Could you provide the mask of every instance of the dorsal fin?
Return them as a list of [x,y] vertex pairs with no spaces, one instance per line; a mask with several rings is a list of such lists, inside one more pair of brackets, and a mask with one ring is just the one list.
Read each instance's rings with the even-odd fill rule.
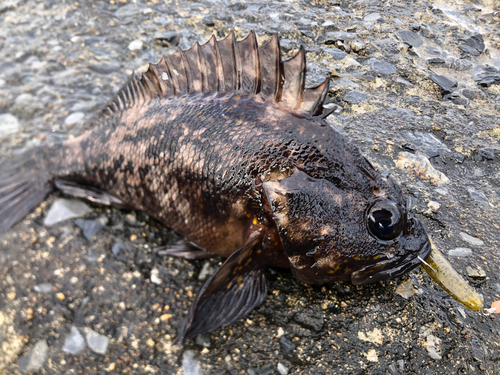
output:
[[167,61],[164,55],[161,60],[156,64],[150,64],[150,68],[155,76],[156,76],[160,86],[160,90],[162,94],[162,96],[166,97],[170,97],[174,95],[174,89]]
[[182,95],[188,93],[188,79],[186,71],[186,63],[185,59],[184,54],[179,47],[174,53],[166,58],[172,81],[174,88],[175,95]]
[[283,67],[279,39],[276,33],[274,33],[271,39],[264,45],[259,48],[260,65],[261,73],[261,80],[260,84],[261,94],[266,98],[270,98],[274,101],[279,101],[281,97],[278,97],[279,88],[282,87],[283,81]]
[[245,94],[255,94],[260,91],[259,83],[261,79],[260,76],[259,60],[258,45],[254,32],[252,30],[246,38],[236,44],[236,49],[235,53],[237,73],[237,90]]
[[202,55],[201,54],[200,47],[197,41],[190,49],[185,51],[184,53],[186,64],[187,62],[186,70],[188,81],[188,92],[191,94],[195,93],[202,92],[203,70],[201,59]]
[[235,38],[234,33],[232,30],[225,38],[215,43],[216,49],[218,81],[218,91],[221,93],[229,93],[235,91],[236,87],[236,70],[235,47]]
[[301,46],[296,55],[286,61],[282,60],[278,35],[274,34],[268,42],[259,48],[255,34],[252,30],[247,37],[238,42],[235,37],[234,32],[230,32],[224,39],[217,41],[213,35],[205,44],[195,43],[188,51],[178,49],[168,57],[163,56],[157,64],[150,64],[148,69],[140,79],[134,74],[118,93],[111,103],[105,108],[105,112],[111,114],[163,97],[170,98],[181,95],[207,94],[230,95],[237,92],[246,95],[258,95],[266,101],[280,103],[292,110],[318,117],[326,117],[331,111],[324,108],[323,104],[327,96],[330,77],[315,87],[305,89],[306,67],[305,49]]
[[217,63],[216,48],[215,46],[216,40],[213,34],[209,41],[202,45],[201,46],[201,59],[203,67],[203,93],[211,93],[216,92],[218,87],[217,68]]
[[301,106],[302,110],[310,113],[314,116],[321,115],[323,109],[322,105],[326,98],[329,89],[330,75],[324,79],[324,81],[316,86],[311,88],[307,88],[304,90],[303,99]]
[[296,55],[283,63],[283,67],[284,81],[282,89],[282,94],[281,101],[287,104],[291,108],[296,109],[300,108],[301,102],[303,101],[303,97],[305,82],[305,74],[306,68],[305,51],[303,46],[300,46],[299,50]]

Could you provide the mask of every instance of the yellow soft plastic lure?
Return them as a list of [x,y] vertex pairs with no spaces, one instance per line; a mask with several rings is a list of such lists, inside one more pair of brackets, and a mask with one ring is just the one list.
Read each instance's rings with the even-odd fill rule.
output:
[[421,265],[421,268],[452,297],[457,301],[461,303],[466,307],[472,310],[479,311],[483,310],[483,297],[478,293],[456,272],[448,261],[436,247],[430,239],[432,247],[431,253],[429,255]]

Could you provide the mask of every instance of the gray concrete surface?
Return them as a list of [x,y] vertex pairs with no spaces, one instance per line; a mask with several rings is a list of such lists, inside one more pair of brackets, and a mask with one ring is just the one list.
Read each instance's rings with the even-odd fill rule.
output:
[[[177,46],[186,48],[196,41],[206,41],[212,33],[222,37],[233,28],[240,39],[253,28],[263,42],[274,32],[280,32],[284,54],[290,57],[302,43],[308,52],[308,84],[319,82],[327,71],[335,71],[329,100],[343,107],[328,119],[366,154],[377,167],[394,175],[437,245],[443,252],[466,247],[470,256],[448,257],[456,269],[484,296],[485,308],[500,297],[499,227],[500,73],[500,7],[496,1],[355,1],[300,0],[257,2],[215,0],[198,2],[152,0],[141,4],[124,0],[98,1],[4,0],[0,5],[0,155],[3,159],[19,150],[76,136],[85,128],[85,121],[112,97],[133,70],[141,71]],[[154,373],[159,374],[500,374],[500,317],[466,310],[430,281],[419,269],[395,281],[357,288],[348,283],[311,287],[296,282],[290,273],[269,270],[269,298],[262,306],[234,325],[187,342],[180,348],[171,346],[177,327],[205,278],[220,264],[220,260],[188,261],[161,257],[151,249],[179,237],[142,214],[94,205],[85,217],[47,226],[43,225],[49,209],[63,195],[54,193],[22,222],[0,237],[0,374],[27,372],[50,374]],[[405,286],[407,299],[395,292]]]

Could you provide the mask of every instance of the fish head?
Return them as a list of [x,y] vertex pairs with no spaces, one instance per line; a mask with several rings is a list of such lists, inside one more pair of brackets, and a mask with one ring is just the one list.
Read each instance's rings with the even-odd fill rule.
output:
[[344,190],[327,180],[310,177],[307,173],[297,170],[292,175],[282,180],[264,182],[263,187],[284,249],[288,257],[294,275],[301,281],[308,284],[319,284],[332,281],[351,280],[353,284],[361,285],[394,278],[400,276],[418,266],[431,250],[431,246],[425,230],[421,223],[407,210],[405,198],[397,185],[388,177],[382,177],[378,185],[374,185],[369,194],[355,189]]

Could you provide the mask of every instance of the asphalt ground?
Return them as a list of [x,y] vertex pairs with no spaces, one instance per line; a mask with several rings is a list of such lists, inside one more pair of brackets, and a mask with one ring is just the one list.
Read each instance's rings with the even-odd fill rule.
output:
[[[79,135],[92,115],[111,98],[132,71],[140,71],[180,45],[184,50],[196,41],[206,41],[213,32],[220,38],[232,29],[240,39],[253,29],[263,42],[274,32],[280,33],[284,55],[290,57],[302,43],[308,52],[308,86],[320,81],[326,72],[335,70],[328,100],[342,107],[329,118],[331,124],[353,141],[378,168],[390,173],[401,185],[411,205],[444,255],[456,248],[471,249],[471,256],[446,256],[458,272],[484,296],[485,308],[500,299],[499,224],[500,85],[494,82],[500,68],[499,9],[493,2],[450,2],[328,1],[238,2],[126,2],[24,1],[8,0],[0,4],[0,126],[0,155],[4,163],[13,152]],[[345,283],[312,287],[299,284],[288,271],[268,270],[269,294],[264,304],[234,325],[186,342],[181,348],[171,346],[178,326],[205,279],[220,266],[222,259],[191,261],[163,257],[154,251],[154,246],[171,242],[180,237],[143,214],[95,205],[83,219],[100,224],[99,231],[87,240],[74,219],[46,227],[43,222],[54,201],[64,197],[56,191],[45,202],[0,238],[0,373],[15,374],[23,370],[46,374],[70,373],[247,374],[471,374],[475,373],[498,374],[500,370],[500,328],[498,315],[469,311],[446,294],[419,269],[395,281],[360,287]],[[85,337],[89,328],[110,341],[103,355],[88,346],[74,355],[62,350],[73,326]],[[409,299],[396,292],[400,285],[409,286]],[[492,77],[492,85],[479,84],[484,77]]]

